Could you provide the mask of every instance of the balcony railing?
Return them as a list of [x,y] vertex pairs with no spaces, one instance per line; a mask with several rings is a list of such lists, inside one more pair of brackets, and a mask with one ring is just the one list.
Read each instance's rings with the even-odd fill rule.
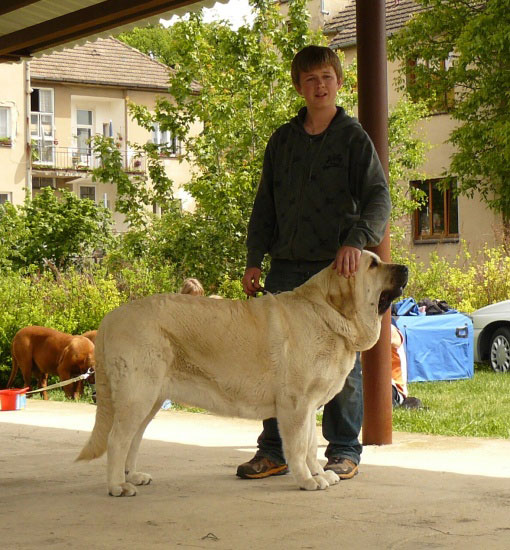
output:
[[[91,148],[58,147],[54,146],[34,146],[32,149],[32,170],[39,170],[90,171],[96,168],[100,167],[100,160]],[[121,151],[123,169],[129,172],[144,172],[146,165],[146,157],[131,151]]]

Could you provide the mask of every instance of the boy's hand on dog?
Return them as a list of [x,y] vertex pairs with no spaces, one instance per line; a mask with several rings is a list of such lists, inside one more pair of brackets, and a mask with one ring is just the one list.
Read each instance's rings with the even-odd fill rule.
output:
[[261,288],[259,282],[261,275],[261,270],[256,267],[249,267],[245,269],[245,273],[242,279],[242,283],[244,292],[249,296],[255,296],[256,292]]
[[335,260],[332,267],[337,271],[338,275],[342,275],[347,278],[352,276],[358,271],[362,251],[357,248],[349,246],[342,246],[337,252]]

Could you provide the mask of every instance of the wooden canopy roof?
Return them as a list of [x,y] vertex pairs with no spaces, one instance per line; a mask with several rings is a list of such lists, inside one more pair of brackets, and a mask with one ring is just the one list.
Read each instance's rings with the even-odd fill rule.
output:
[[160,18],[168,19],[174,15],[182,15],[189,11],[196,11],[203,7],[211,7],[216,0],[61,0],[1,0],[0,5],[0,62],[19,61],[23,58],[36,56],[67,47],[103,36],[114,34],[138,25],[158,22]]

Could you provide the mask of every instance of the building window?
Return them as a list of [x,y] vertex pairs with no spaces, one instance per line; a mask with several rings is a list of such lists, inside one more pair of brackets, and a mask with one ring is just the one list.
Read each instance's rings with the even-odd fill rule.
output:
[[91,186],[80,186],[80,199],[88,199],[94,202],[96,198],[95,193],[95,187]]
[[11,115],[9,107],[0,106],[0,145],[10,145],[12,137],[11,132]]
[[113,137],[113,125],[111,120],[109,123],[103,123],[103,136],[106,137]]
[[42,177],[33,177],[32,180],[32,189],[41,189],[45,187],[51,187],[55,189],[56,187],[56,183],[54,178]]
[[77,147],[80,154],[85,155],[90,155],[90,140],[92,135],[93,121],[93,114],[91,110],[87,110],[77,109],[76,116],[76,123]]
[[[416,84],[416,74],[423,69],[432,74],[431,78],[439,78],[439,74],[447,72],[452,65],[453,61],[453,53],[447,59],[442,61],[437,71],[438,75],[434,77],[434,73],[430,68],[429,62],[422,59],[415,59],[409,60],[407,64],[406,87],[409,94],[412,99],[417,99]],[[448,112],[453,108],[455,99],[454,89],[452,88],[443,91],[429,103],[431,114],[443,114]]]
[[455,184],[451,182],[445,186],[445,180],[439,179],[431,179],[422,181],[413,181],[411,184],[425,193],[425,202],[414,214],[414,238],[415,242],[447,239],[458,240],[459,235],[458,222],[458,203],[454,191]]
[[153,126],[153,130],[152,139],[153,143],[160,146],[162,156],[176,156],[180,155],[181,151],[181,146],[180,142],[177,137],[172,137],[170,130],[162,131],[160,129],[159,123],[155,123]]
[[54,108],[53,89],[34,88],[31,94],[31,138],[36,151],[34,156],[35,162],[43,164],[54,164]]
[[2,205],[8,202],[12,202],[12,197],[10,192],[4,192],[0,193],[0,205]]

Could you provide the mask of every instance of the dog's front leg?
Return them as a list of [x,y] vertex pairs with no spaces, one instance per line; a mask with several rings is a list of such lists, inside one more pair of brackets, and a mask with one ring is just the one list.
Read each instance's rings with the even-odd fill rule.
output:
[[294,477],[299,488],[306,490],[326,489],[329,485],[328,481],[321,475],[313,475],[307,463],[307,459],[310,450],[309,437],[311,430],[312,414],[313,408],[303,406],[294,404],[296,400],[289,399],[277,406],[277,415],[279,431],[282,439],[284,453],[290,470]]
[[316,421],[316,413],[315,409],[311,412],[311,417],[309,422],[308,443],[308,451],[306,461],[312,475],[323,478],[330,486],[338,483],[340,479],[336,473],[329,470],[325,472],[317,457],[317,444]]
[[[38,387],[41,388],[46,388],[47,386],[48,378],[48,374],[46,373],[41,373],[38,379]],[[46,390],[42,392],[44,401],[49,399],[48,394]]]

